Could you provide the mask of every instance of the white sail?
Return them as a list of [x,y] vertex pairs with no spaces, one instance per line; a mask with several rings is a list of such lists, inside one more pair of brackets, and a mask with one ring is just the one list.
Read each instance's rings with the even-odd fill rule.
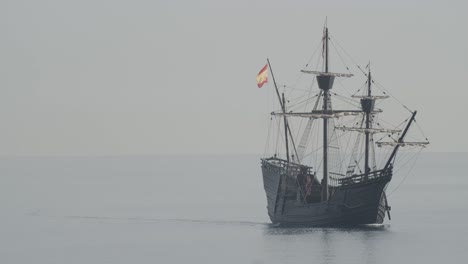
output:
[[[311,118],[310,118],[307,123],[305,128],[298,146],[297,152],[298,158],[299,160],[303,160],[309,140],[311,133],[312,126],[315,119]],[[321,91],[318,96],[314,106],[313,111],[316,111],[322,95],[322,91]]]

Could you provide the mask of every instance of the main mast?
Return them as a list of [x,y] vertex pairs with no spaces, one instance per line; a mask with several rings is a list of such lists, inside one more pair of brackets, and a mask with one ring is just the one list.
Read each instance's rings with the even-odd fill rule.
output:
[[[322,191],[322,201],[327,201],[329,197],[328,178],[328,129],[329,119],[324,117],[323,122],[323,168]],[[319,88],[323,90],[323,109],[326,113],[326,111],[331,110],[330,104],[329,91],[332,87],[334,79],[334,76],[326,75],[319,75],[316,77],[319,85]],[[329,63],[328,34],[328,29],[329,28],[325,27],[324,45],[325,61],[325,73],[328,73]]]

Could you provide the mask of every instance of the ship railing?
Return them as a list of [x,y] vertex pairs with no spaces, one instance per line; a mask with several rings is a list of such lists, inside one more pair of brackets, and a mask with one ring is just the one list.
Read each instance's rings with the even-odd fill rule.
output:
[[355,174],[349,177],[343,178],[337,178],[336,180],[338,181],[338,185],[344,186],[362,183],[366,182],[370,182],[379,180],[383,178],[390,177],[392,176],[392,167],[389,167],[389,168],[381,170],[374,171],[367,174],[359,174],[357,175]]
[[262,163],[265,162],[271,165],[280,169],[280,174],[285,174],[287,170],[289,174],[296,175],[300,173],[311,174],[312,174],[312,167],[311,167],[293,162],[274,157],[270,157],[272,158],[268,158],[262,159]]

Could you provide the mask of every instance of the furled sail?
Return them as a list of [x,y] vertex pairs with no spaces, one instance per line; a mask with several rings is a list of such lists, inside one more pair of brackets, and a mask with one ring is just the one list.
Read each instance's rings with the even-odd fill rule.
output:
[[371,128],[367,128],[351,127],[339,126],[334,127],[339,130],[348,131],[353,131],[367,133],[365,132],[374,133],[397,133],[401,132],[401,130],[395,129],[389,129]]
[[354,74],[342,73],[324,72],[319,71],[301,70],[301,72],[305,73],[312,74],[320,76],[326,76],[343,77],[352,77],[353,75]]
[[369,96],[365,95],[354,95],[350,96],[353,98],[368,99],[385,99],[390,97],[386,95],[373,95]]
[[376,144],[378,147],[387,146],[400,146],[404,147],[405,146],[420,146],[424,147],[430,143],[428,142],[376,142]]
[[[272,112],[271,115],[278,116],[297,117],[312,118],[316,119],[321,118],[337,118],[345,116],[355,116],[360,115],[364,113],[362,110],[313,110],[315,111],[307,112],[290,112],[286,113],[276,112]],[[380,110],[376,110],[375,113],[379,112],[383,112]]]

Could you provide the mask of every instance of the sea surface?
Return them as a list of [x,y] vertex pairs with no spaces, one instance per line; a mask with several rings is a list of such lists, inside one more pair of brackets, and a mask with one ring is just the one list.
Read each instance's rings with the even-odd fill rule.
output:
[[95,157],[0,158],[0,263],[68,264],[113,263],[285,263],[466,263],[468,248],[468,153],[423,153],[411,173],[406,176],[396,174],[388,191],[392,220],[382,225],[353,228],[281,228],[271,225],[267,216],[265,196],[262,183],[259,156],[252,155]]

